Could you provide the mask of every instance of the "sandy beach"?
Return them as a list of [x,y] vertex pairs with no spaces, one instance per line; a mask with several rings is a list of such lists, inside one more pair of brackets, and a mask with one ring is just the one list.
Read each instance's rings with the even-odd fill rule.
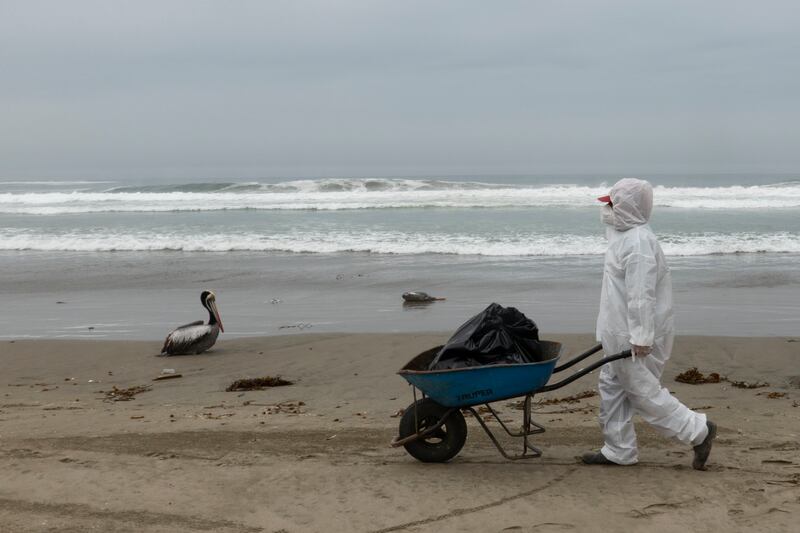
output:
[[[10,1],[0,6],[0,533],[584,533],[800,533],[800,70],[796,69],[800,19],[797,3],[665,2],[203,2]],[[417,392],[398,372],[420,354],[413,371],[438,366],[425,358],[493,303],[519,311],[492,315],[468,337],[483,355],[537,363],[439,373],[469,385],[443,385],[457,399],[500,397],[553,387],[552,391],[467,407],[435,395],[415,410]],[[603,434],[595,355],[570,367],[564,363],[595,347],[597,330],[608,348],[648,357],[603,374]],[[700,416],[677,405],[647,372],[660,373],[673,332],[678,336],[660,383]],[[510,454],[541,448],[543,454],[511,461]],[[394,445],[425,433],[419,448]],[[556,390],[561,380],[583,369],[587,374]],[[638,439],[638,464],[631,433],[631,411]]]
[[[0,464],[4,473],[0,491],[0,530],[9,532],[80,531],[182,532],[427,531],[792,531],[800,511],[800,370],[800,338],[680,337],[663,382],[689,406],[707,413],[721,428],[706,472],[691,470],[691,451],[639,425],[641,463],[632,467],[586,467],[575,456],[601,445],[596,396],[578,402],[535,406],[536,418],[548,431],[534,439],[544,450],[544,457],[514,463],[501,458],[474,420],[468,420],[469,434],[464,450],[449,464],[423,464],[387,444],[397,432],[396,412],[411,403],[411,390],[395,373],[410,357],[448,338],[446,333],[394,334],[329,334],[222,339],[211,353],[169,358],[156,357],[161,343],[149,341],[53,340],[4,340],[0,346]],[[691,385],[674,382],[674,375],[696,365],[704,373],[717,372],[733,381],[768,382],[768,387],[741,390],[730,383]],[[234,379],[280,374],[296,384],[261,391],[225,392]],[[567,354],[575,354],[594,344],[590,335],[548,335],[565,343]],[[595,374],[542,398],[560,398],[597,387]],[[151,387],[128,401],[112,401],[110,391],[139,386]],[[521,413],[503,401],[499,406],[504,418],[517,420]],[[181,378],[153,381],[165,368],[173,369]]]

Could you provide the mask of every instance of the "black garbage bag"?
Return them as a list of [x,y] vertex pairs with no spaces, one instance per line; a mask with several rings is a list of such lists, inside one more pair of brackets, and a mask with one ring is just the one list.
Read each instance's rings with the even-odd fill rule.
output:
[[474,316],[462,325],[447,342],[430,364],[429,370],[437,370],[496,364],[516,364],[536,362],[543,360],[536,324],[514,307],[505,307],[493,302],[482,312]]

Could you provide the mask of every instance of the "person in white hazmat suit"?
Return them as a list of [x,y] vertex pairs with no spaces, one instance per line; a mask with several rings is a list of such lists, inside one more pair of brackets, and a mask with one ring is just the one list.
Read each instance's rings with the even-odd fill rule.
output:
[[694,447],[693,468],[704,471],[717,427],[702,414],[692,411],[673,396],[660,382],[664,366],[671,354],[674,334],[671,277],[662,250],[648,224],[653,204],[653,189],[647,181],[636,179],[622,179],[612,187],[609,196],[598,199],[607,203],[602,209],[601,219],[607,226],[608,249],[606,253],[599,314],[597,322],[597,340],[601,342],[605,353],[614,354],[630,349],[633,356],[604,365],[599,375],[600,411],[599,419],[605,441],[601,451],[585,453],[582,459],[587,464],[631,465],[638,461],[637,443],[632,416],[638,414],[662,434]]

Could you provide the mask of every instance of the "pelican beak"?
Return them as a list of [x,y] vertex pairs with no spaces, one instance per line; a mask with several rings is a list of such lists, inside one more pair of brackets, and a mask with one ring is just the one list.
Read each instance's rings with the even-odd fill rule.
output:
[[215,317],[220,328],[220,332],[224,332],[224,328],[221,320],[219,312],[217,308],[216,303],[214,298],[209,298],[207,301],[210,308]]

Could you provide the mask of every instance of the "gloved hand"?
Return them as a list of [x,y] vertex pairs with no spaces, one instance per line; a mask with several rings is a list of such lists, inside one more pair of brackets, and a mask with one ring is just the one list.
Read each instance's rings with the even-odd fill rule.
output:
[[648,355],[652,352],[652,346],[644,346],[632,345],[632,353],[636,356],[644,357]]

